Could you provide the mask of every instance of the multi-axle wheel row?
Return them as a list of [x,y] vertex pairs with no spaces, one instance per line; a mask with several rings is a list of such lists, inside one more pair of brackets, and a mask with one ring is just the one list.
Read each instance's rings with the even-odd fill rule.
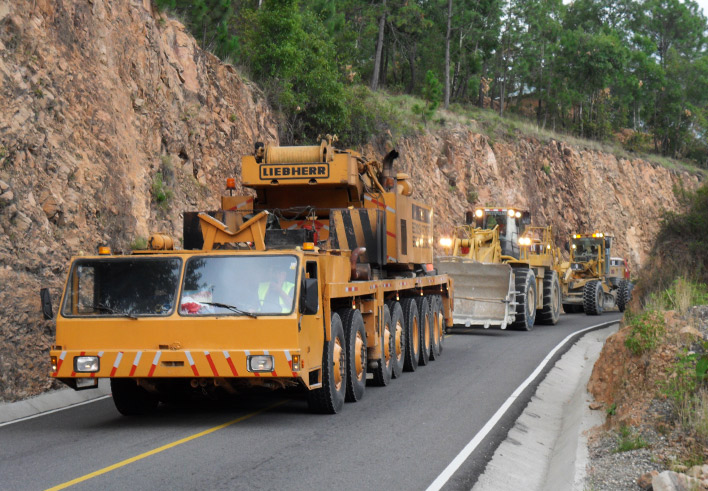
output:
[[324,413],[337,413],[342,409],[344,402],[356,402],[364,396],[367,380],[367,371],[372,373],[371,385],[387,386],[393,378],[399,378],[404,371],[412,371],[439,357],[443,347],[444,329],[442,298],[436,294],[388,301],[385,306],[383,328],[380,334],[381,356],[380,360],[368,360],[366,330],[361,312],[357,309],[344,308],[334,312],[331,319],[331,336],[324,349],[322,368],[322,387],[309,391],[308,403],[313,411]]

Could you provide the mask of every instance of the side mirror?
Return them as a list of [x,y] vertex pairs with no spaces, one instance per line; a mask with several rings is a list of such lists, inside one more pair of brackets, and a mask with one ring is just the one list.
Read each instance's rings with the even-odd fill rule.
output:
[[567,240],[564,244],[564,249],[568,252],[570,252],[570,248],[569,243]]
[[300,300],[300,313],[304,315],[312,315],[317,313],[319,300],[318,289],[318,283],[317,279],[309,278],[304,278],[301,285]]
[[49,320],[53,318],[53,311],[50,293],[48,288],[42,288],[40,291],[41,306],[43,315],[45,320]]

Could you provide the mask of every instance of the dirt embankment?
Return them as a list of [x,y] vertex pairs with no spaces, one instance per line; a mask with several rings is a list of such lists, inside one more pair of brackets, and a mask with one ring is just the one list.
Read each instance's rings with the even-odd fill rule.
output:
[[[240,175],[240,156],[252,151],[254,141],[276,142],[277,125],[259,90],[244,80],[233,67],[200,50],[181,24],[153,12],[150,0],[19,0],[0,4],[0,259],[0,401],[20,399],[51,388],[47,355],[55,323],[40,318],[38,290],[48,286],[57,304],[70,256],[95,251],[98,244],[108,244],[116,251],[129,251],[131,243],[156,231],[181,237],[181,211],[215,208],[226,177]],[[680,182],[693,188],[698,179],[639,160],[621,160],[613,156],[572,147],[562,142],[520,137],[494,143],[468,126],[454,125],[433,134],[422,134],[396,142],[401,155],[397,169],[411,175],[416,197],[435,205],[436,235],[446,232],[474,202],[493,205],[528,206],[537,224],[552,223],[561,237],[575,230],[598,229],[617,235],[617,252],[630,258],[635,267],[643,262],[656,230],[661,210],[677,207],[671,188]],[[382,155],[384,146],[371,144],[363,152],[372,157]]]

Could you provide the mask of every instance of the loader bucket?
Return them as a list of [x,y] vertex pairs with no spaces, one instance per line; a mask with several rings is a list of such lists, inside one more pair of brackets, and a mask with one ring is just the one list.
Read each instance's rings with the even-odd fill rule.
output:
[[515,312],[516,308],[513,269],[507,264],[490,264],[480,263],[467,258],[451,257],[439,257],[435,264],[438,272],[450,275],[454,281],[454,307],[453,321],[455,325],[488,327],[493,326],[498,326],[504,329],[515,320]]

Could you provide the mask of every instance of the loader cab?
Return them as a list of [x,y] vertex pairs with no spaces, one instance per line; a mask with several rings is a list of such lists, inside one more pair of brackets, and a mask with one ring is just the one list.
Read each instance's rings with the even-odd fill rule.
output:
[[530,212],[511,208],[479,208],[475,210],[474,222],[475,227],[490,230],[498,226],[502,255],[509,256],[519,259],[520,254],[519,239],[523,234],[526,228],[530,223]]

